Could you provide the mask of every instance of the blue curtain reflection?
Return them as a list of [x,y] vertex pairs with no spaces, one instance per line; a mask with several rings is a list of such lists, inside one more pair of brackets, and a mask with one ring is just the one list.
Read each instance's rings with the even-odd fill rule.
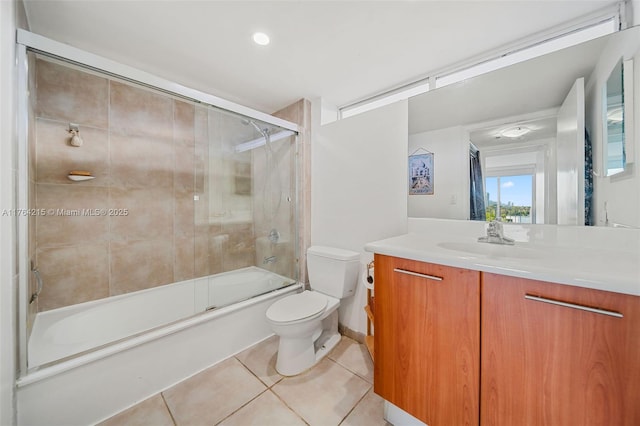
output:
[[480,154],[478,149],[472,145],[470,145],[470,220],[476,220],[485,221],[486,219],[485,197],[484,188],[481,165],[480,162]]

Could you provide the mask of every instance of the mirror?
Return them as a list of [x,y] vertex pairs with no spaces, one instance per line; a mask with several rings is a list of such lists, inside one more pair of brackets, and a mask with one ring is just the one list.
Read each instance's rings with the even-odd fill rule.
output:
[[[506,221],[525,223],[549,224],[626,225],[640,227],[640,200],[629,201],[629,188],[633,197],[640,198],[640,178],[633,172],[623,182],[610,179],[608,169],[604,167],[608,144],[603,131],[602,115],[605,110],[605,91],[611,70],[619,60],[630,61],[640,54],[640,26],[619,32],[424,93],[409,99],[409,153],[422,149],[433,153],[433,195],[408,195],[408,216],[472,220],[471,212],[483,210],[474,205],[475,199],[483,198],[485,217],[500,215]],[[470,152],[478,152],[482,181],[471,181],[472,169]],[[634,162],[628,155],[633,144],[628,139],[625,147],[626,163]],[[470,188],[481,188],[484,197],[472,193]],[[624,118],[627,129],[635,117],[631,115]]]
[[632,80],[633,72],[633,61],[620,59],[615,65],[607,80],[603,96],[607,105],[603,110],[603,123],[605,147],[604,168],[606,176],[612,176],[628,170],[632,159],[632,155],[628,156],[628,151],[631,147],[629,129],[629,121],[627,117],[632,115],[630,106],[633,100]]
[[606,147],[605,166],[606,175],[610,176],[624,171],[625,159],[624,141],[623,76],[622,60],[620,60],[613,69],[607,81],[605,88],[605,97],[606,107],[603,111]]

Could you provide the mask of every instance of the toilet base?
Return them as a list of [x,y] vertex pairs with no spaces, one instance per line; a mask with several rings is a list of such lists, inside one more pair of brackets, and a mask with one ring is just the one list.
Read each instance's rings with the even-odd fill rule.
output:
[[310,336],[301,338],[293,338],[280,336],[276,365],[276,371],[283,376],[292,376],[297,375],[307,370],[315,365],[340,342],[341,336],[337,330],[338,313],[337,309],[326,318],[321,321],[321,327]]
[[[341,339],[341,335],[336,332],[331,334],[327,333],[327,335],[323,337],[324,333],[314,344],[316,359],[314,365],[318,362],[338,344]],[[323,343],[317,344],[322,341]]]

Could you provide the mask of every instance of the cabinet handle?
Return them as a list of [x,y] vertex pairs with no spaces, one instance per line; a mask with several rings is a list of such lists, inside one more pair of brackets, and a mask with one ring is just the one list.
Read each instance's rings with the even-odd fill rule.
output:
[[394,272],[402,273],[405,274],[419,277],[437,281],[441,281],[444,279],[441,277],[419,273],[407,270],[396,268],[395,267]]
[[576,304],[564,302],[526,294],[524,297],[525,299],[530,300],[547,303],[560,306],[581,310],[590,312],[600,314],[611,316],[618,318],[623,318],[623,314],[613,311],[604,310]]

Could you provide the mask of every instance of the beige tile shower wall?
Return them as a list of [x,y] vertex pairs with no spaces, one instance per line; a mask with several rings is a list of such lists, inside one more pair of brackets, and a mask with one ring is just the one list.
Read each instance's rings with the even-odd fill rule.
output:
[[[254,219],[256,234],[257,263],[262,267],[278,274],[291,277],[295,275],[296,270],[295,253],[294,247],[296,243],[295,232],[295,146],[292,142],[292,137],[276,141],[271,143],[271,149],[257,149],[251,150],[254,176],[261,176],[254,183]],[[278,230],[279,238],[275,243],[268,238],[272,229]],[[264,263],[264,259],[275,256],[276,261],[272,263]]]
[[250,266],[255,264],[255,236],[254,224],[249,213],[254,207],[253,194],[242,191],[237,191],[235,178],[238,165],[247,164],[250,170],[251,155],[249,152],[238,154],[234,152],[232,140],[227,129],[237,129],[239,117],[213,109],[208,110],[208,129],[207,142],[203,147],[203,164],[197,166],[197,170],[202,172],[202,183],[204,190],[195,207],[201,211],[196,222],[205,224],[200,235],[206,235],[206,245],[200,249],[208,252],[209,273],[214,274]]
[[308,282],[307,278],[306,257],[306,249],[310,246],[311,240],[310,224],[311,222],[310,214],[311,210],[311,149],[310,145],[311,139],[310,135],[311,129],[311,105],[309,100],[302,99],[277,112],[273,113],[274,116],[282,118],[298,124],[299,128],[299,133],[297,141],[298,160],[297,163],[297,192],[298,248],[298,275],[300,282],[304,283]]
[[[36,74],[37,93],[35,126],[36,130],[34,188],[36,208],[56,213],[35,217],[35,253],[45,286],[39,301],[40,311],[149,288],[210,273],[208,237],[198,238],[194,215],[199,215],[193,197],[195,187],[204,192],[202,156],[206,154],[206,117],[192,105],[153,92],[39,59]],[[78,123],[84,144],[78,148],[69,145],[68,123]],[[88,170],[96,178],[85,182],[71,182],[66,176],[70,170]],[[87,216],[82,209],[105,209],[113,214]]]

